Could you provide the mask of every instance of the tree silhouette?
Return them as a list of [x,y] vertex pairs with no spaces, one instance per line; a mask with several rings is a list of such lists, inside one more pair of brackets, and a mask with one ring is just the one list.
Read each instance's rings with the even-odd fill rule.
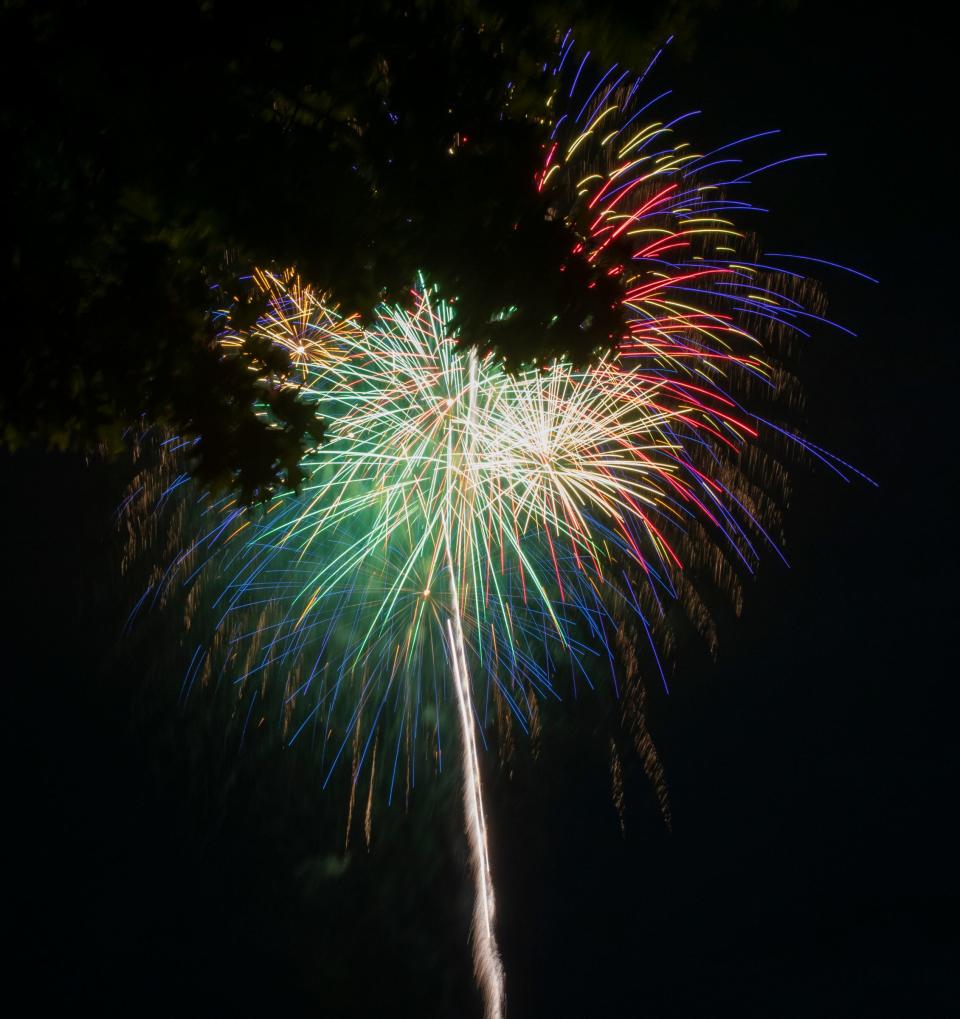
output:
[[290,367],[276,352],[246,349],[228,358],[217,348],[212,308],[228,306],[235,321],[255,310],[242,276],[254,265],[296,268],[305,280],[325,288],[342,307],[368,315],[379,300],[400,297],[421,269],[455,304],[462,342],[499,351],[511,365],[565,354],[581,360],[620,332],[615,285],[604,269],[571,254],[583,227],[531,186],[545,138],[546,59],[554,54],[564,5],[536,4],[524,17],[477,2],[273,2],[248,19],[228,5],[198,0],[163,5],[148,22],[111,4],[6,2],[0,23],[1,122],[4,138],[4,370],[0,398],[3,442],[9,449],[36,442],[63,448],[118,447],[124,429],[140,417],[196,438],[193,469],[206,483],[237,486],[248,501],[299,483],[302,452],[322,439],[323,422],[279,383]]

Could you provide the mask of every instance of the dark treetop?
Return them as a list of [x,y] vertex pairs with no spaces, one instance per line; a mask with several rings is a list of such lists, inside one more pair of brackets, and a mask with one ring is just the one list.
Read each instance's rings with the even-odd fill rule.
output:
[[[581,360],[620,332],[616,287],[603,270],[571,255],[581,224],[550,205],[532,186],[545,132],[545,63],[578,5],[538,4],[521,19],[480,2],[270,3],[248,20],[231,5],[200,1],[165,5],[149,23],[110,4],[7,2],[0,23],[0,123],[5,140],[2,247],[6,345],[0,411],[3,444],[12,449],[36,442],[60,448],[117,447],[123,430],[140,414],[175,431],[199,436],[194,469],[206,482],[237,485],[248,500],[299,484],[301,455],[322,439],[323,423],[279,381],[289,367],[282,353],[249,347],[229,360],[216,348],[211,308],[230,308],[235,325],[258,311],[241,279],[253,265],[297,268],[304,280],[325,288],[344,309],[368,315],[378,300],[401,297],[420,269],[455,303],[462,341],[499,350],[511,365],[566,353]],[[618,59],[645,59],[650,25],[618,42]],[[591,17],[582,28],[587,42],[604,47],[604,18]]]

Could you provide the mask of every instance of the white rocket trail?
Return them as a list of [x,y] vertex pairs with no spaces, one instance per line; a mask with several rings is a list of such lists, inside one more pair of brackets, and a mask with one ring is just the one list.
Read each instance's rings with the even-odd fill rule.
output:
[[[504,974],[494,932],[495,902],[482,797],[481,782],[473,716],[471,688],[466,653],[456,568],[451,536],[454,513],[452,480],[455,476],[454,466],[453,431],[448,431],[447,454],[447,500],[444,538],[452,618],[447,619],[450,658],[457,701],[462,749],[465,825],[471,861],[475,893],[471,938],[475,977],[484,999],[484,1019],[502,1019],[505,1007]],[[463,427],[468,439],[466,459],[471,455],[473,434],[472,422],[476,397],[477,371],[476,357],[472,352],[469,356],[469,380],[466,392],[466,418]]]
[[503,1019],[505,996],[503,970],[493,928],[495,903],[483,806],[479,766],[471,704],[471,694],[458,607],[455,600],[456,616],[448,624],[452,668],[459,712],[462,748],[465,821],[475,888],[475,899],[471,938],[475,976],[484,998],[485,1019]]

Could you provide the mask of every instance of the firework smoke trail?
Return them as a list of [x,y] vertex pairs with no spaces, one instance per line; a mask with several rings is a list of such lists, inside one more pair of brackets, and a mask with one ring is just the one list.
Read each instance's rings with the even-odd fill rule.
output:
[[[595,685],[603,669],[667,816],[665,785],[644,718],[644,676],[666,684],[663,657],[673,640],[666,605],[677,603],[713,649],[714,621],[683,565],[711,578],[740,611],[740,572],[753,573],[763,547],[773,548],[786,473],[760,437],[790,440],[845,477],[848,467],[828,453],[744,408],[766,394],[793,395],[776,353],[810,321],[823,322],[816,290],[795,269],[781,270],[727,217],[750,206],[724,195],[746,179],[706,180],[706,169],[738,162],[729,153],[698,155],[669,138],[679,120],[640,122],[639,79],[606,77],[591,85],[581,63],[571,62],[570,113],[558,116],[536,185],[559,209],[587,209],[590,229],[575,253],[622,282],[628,333],[616,349],[583,370],[563,361],[509,375],[492,355],[465,354],[456,343],[454,313],[421,278],[407,306],[380,307],[373,325],[363,329],[293,277],[258,270],[253,278],[271,306],[251,332],[287,350],[292,370],[278,384],[296,387],[328,424],[326,441],[303,462],[308,478],[300,492],[277,495],[264,510],[189,492],[183,456],[189,440],[164,440],[158,461],[133,482],[126,509],[132,549],[154,557],[146,590],[131,615],[185,589],[184,625],[193,635],[180,698],[223,686],[241,744],[249,731],[272,728],[287,746],[310,740],[320,757],[324,788],[350,756],[351,803],[366,762],[370,760],[365,832],[369,843],[375,778],[390,805],[399,779],[414,787],[420,742],[441,771],[441,714],[452,686],[462,750],[464,808],[475,894],[472,934],[474,965],[489,1019],[503,1013],[503,974],[494,934],[494,902],[477,739],[494,726],[509,747],[514,727],[538,733],[541,701],[561,700],[560,686]],[[239,347],[247,335],[224,329],[223,347]],[[386,766],[373,768],[378,746],[385,747]]]

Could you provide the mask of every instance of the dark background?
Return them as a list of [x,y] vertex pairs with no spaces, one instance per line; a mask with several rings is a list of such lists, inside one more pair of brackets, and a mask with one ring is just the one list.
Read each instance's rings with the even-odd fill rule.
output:
[[[705,110],[692,134],[701,145],[776,126],[778,154],[826,149],[831,159],[800,164],[758,179],[752,196],[774,213],[758,225],[768,249],[821,255],[880,277],[879,287],[833,272],[825,276],[833,317],[855,329],[858,340],[824,330],[808,343],[800,366],[808,404],[807,434],[876,477],[879,489],[798,466],[787,524],[789,571],[771,560],[747,591],[744,618],[721,634],[720,660],[684,653],[668,698],[654,691],[650,720],[670,785],[674,831],[665,832],[638,761],[626,757],[626,837],[611,803],[605,728],[598,709],[581,701],[547,728],[539,761],[521,751],[511,774],[488,759],[488,808],[510,1016],[942,1016],[959,1014],[955,814],[957,769],[952,688],[953,592],[951,474],[956,352],[946,327],[956,279],[947,217],[955,187],[944,104],[949,70],[943,29],[923,7],[835,11],[816,5],[727,4],[698,18],[696,52],[670,56],[657,81],[678,91],[677,107]],[[66,456],[4,460],[7,584],[4,726],[6,883],[12,899],[14,989],[31,1013],[58,1007],[152,1015],[480,1015],[466,943],[471,901],[454,775],[417,791],[407,817],[398,808],[375,818],[371,851],[357,838],[347,858],[331,849],[342,838],[343,808],[324,802],[309,763],[287,754],[241,758],[175,709],[177,677],[166,690],[147,680],[155,631],[116,649],[129,592],[119,581],[111,518],[124,479],[121,466],[84,465]]]

